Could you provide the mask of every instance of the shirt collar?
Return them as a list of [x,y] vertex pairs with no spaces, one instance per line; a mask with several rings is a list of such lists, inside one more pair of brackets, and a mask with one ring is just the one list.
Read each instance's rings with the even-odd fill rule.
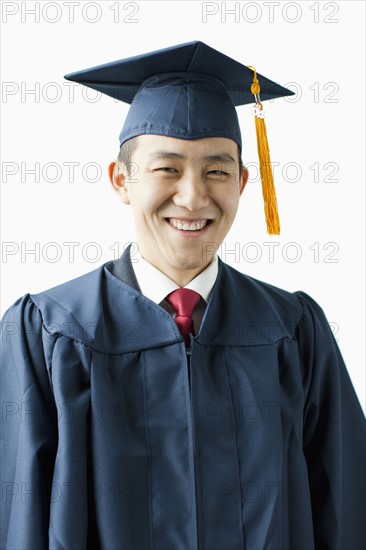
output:
[[[142,257],[140,252],[138,251],[131,260],[134,271],[142,294],[159,305],[169,293],[180,288],[176,283],[146,260]],[[207,303],[218,274],[218,259],[216,253],[210,263],[206,268],[184,287],[198,292]]]

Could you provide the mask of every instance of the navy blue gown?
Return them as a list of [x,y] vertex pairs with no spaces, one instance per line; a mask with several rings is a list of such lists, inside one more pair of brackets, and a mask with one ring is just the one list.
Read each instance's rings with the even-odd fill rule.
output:
[[170,314],[140,293],[127,250],[118,261],[109,263],[84,276],[36,295],[27,295],[15,303],[4,316],[2,343],[2,430],[4,455],[2,461],[2,549],[63,550],[312,550],[364,550],[365,478],[364,417],[345,367],[321,308],[304,292],[289,293],[242,274],[219,260],[219,272],[198,335],[191,337],[191,355],[188,363],[184,342]]

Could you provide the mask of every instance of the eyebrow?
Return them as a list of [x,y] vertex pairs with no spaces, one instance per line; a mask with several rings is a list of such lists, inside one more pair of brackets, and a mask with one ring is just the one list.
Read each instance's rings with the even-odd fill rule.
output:
[[159,150],[154,152],[149,155],[149,159],[154,160],[154,159],[165,158],[175,158],[182,159],[186,158],[184,155],[173,152],[161,150]]
[[[182,154],[165,150],[159,150],[154,152],[149,155],[149,159],[153,160],[165,158],[178,159],[186,159],[188,156]],[[230,154],[226,153],[220,153],[211,155],[204,156],[202,160],[206,162],[238,162]]]
[[222,153],[222,154],[211,155],[204,157],[204,160],[207,162],[237,162],[231,155],[226,153]]

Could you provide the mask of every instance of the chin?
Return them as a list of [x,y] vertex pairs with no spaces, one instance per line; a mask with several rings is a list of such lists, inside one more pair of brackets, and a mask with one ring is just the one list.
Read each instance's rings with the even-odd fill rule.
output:
[[164,259],[164,263],[174,269],[180,271],[190,271],[200,269],[208,264],[212,258],[206,259],[204,254],[203,254],[201,245],[197,247],[184,247],[174,246],[170,244],[169,246],[160,247],[160,263],[163,257]]

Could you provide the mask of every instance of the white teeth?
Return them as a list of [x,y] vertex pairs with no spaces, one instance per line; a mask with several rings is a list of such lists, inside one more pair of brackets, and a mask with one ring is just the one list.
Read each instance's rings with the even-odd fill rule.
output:
[[179,229],[187,231],[193,231],[202,229],[207,223],[207,220],[199,221],[190,223],[179,221],[181,220],[173,219],[169,219],[170,224]]

